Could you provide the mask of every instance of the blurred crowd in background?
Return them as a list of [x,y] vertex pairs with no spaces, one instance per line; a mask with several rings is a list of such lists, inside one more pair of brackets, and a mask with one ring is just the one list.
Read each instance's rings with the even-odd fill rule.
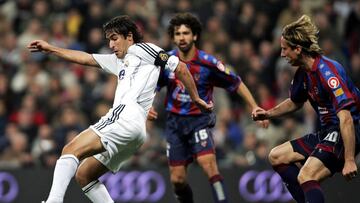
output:
[[[166,50],[170,50],[174,48],[167,33],[167,26],[172,16],[178,12],[190,12],[198,16],[203,25],[200,48],[222,60],[231,69],[238,74],[249,88],[260,106],[266,109],[273,107],[288,96],[288,91],[295,68],[290,66],[280,55],[279,40],[283,26],[298,19],[303,14],[309,14],[320,30],[320,43],[325,55],[341,62],[353,78],[354,82],[360,87],[360,1],[351,0],[186,0],[0,0],[0,168],[41,167],[53,167],[61,152],[62,147],[80,132],[96,122],[112,105],[116,83],[116,78],[95,68],[84,67],[41,53],[30,53],[25,47],[33,39],[43,39],[55,45],[72,49],[82,50],[91,53],[111,53],[102,32],[102,24],[114,16],[126,14],[133,18],[144,33],[144,41],[154,43]],[[220,89],[216,89],[214,98],[217,123],[213,131],[219,167],[268,167],[267,154],[275,145],[313,131],[317,129],[317,117],[307,103],[304,109],[293,116],[271,121],[269,129],[259,128],[251,119],[251,111],[240,97]],[[159,113],[159,120],[147,122],[148,139],[144,145],[128,163],[128,167],[140,167],[155,168],[167,165],[166,152],[166,142],[163,134],[166,117],[163,102],[165,91],[159,93],[153,105]]]

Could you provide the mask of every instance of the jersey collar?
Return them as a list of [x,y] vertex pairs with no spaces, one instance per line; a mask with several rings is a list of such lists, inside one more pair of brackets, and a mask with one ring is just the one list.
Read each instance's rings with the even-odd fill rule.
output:
[[316,71],[320,62],[321,58],[321,56],[320,55],[316,56],[316,57],[311,69],[312,72]]
[[194,61],[197,61],[199,57],[199,49],[195,48],[195,52],[194,56],[191,60],[187,61],[181,60],[179,56],[179,51],[177,48],[175,52],[177,57],[179,57],[179,58],[182,62],[186,63]]

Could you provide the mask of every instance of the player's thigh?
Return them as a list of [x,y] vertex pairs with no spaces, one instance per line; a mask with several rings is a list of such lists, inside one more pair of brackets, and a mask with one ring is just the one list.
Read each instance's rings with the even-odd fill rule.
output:
[[269,156],[269,160],[272,165],[287,164],[293,162],[304,160],[306,158],[301,154],[299,153],[294,151],[293,147],[290,142],[291,141],[288,141],[284,143],[275,147],[270,151]]
[[81,163],[77,170],[75,177],[80,186],[83,187],[87,185],[89,183],[97,179],[104,174],[110,170],[106,167],[99,161],[95,158],[93,157],[89,157],[82,161]]
[[88,128],[75,137],[72,141],[65,146],[62,152],[62,154],[73,154],[81,160],[92,155],[102,152],[105,150],[103,147],[102,143],[99,136],[92,130]]
[[330,176],[331,175],[331,171],[327,168],[321,160],[316,157],[312,156],[310,156],[306,161],[299,173],[298,179],[300,184],[301,184],[307,181],[312,180],[320,181]]
[[[167,154],[168,162],[171,167],[181,166],[185,166],[189,164],[193,161],[193,157],[190,151],[190,147],[189,140],[186,136],[180,133],[178,129],[182,129],[177,126],[172,126],[171,124],[173,123],[168,122],[167,125],[165,132],[167,144]],[[171,121],[175,120],[173,117]]]
[[201,166],[204,171],[208,176],[208,177],[212,177],[215,175],[219,174],[219,173],[216,160],[215,154],[211,153],[210,153],[208,154],[207,154],[200,156],[197,157],[197,161],[200,166]]

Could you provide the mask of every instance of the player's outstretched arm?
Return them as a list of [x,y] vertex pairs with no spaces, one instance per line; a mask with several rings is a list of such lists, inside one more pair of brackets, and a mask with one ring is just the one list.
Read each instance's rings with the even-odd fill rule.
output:
[[254,98],[251,93],[247,87],[244,83],[245,82],[241,82],[237,90],[237,94],[239,94],[246,102],[251,108],[252,109],[254,109],[258,107],[258,106]]
[[[247,87],[244,82],[241,82],[237,90],[237,94],[239,94],[246,102],[251,108],[252,110],[252,115],[257,112],[264,110],[258,106],[253,96]],[[259,120],[258,119],[257,124],[264,128],[267,128],[269,125],[269,121],[265,119],[266,120]]]
[[95,60],[92,56],[91,54],[81,51],[73,50],[57,47],[48,43],[48,42],[41,40],[35,40],[31,42],[30,43],[27,47],[31,52],[42,52],[52,54],[69,61],[84,65],[94,66],[98,66],[98,65]]
[[252,116],[253,120],[255,121],[259,120],[263,120],[275,118],[283,116],[298,110],[299,109],[303,106],[303,103],[295,103],[289,98],[279,104],[275,107],[269,110],[265,111],[263,110],[253,111]]
[[345,150],[344,151],[344,157],[345,161],[344,166],[342,172],[343,176],[348,180],[350,180],[355,177],[356,177],[357,173],[357,167],[355,161],[355,131],[352,117],[350,111],[346,110],[340,110],[337,114],[338,117],[340,122],[340,133],[343,140]]
[[187,68],[185,63],[184,63],[180,61],[175,71],[176,76],[179,78],[184,85],[190,96],[193,102],[204,112],[211,112],[213,109],[213,105],[212,103],[208,104],[203,100],[199,97],[197,89],[195,83],[191,74]]

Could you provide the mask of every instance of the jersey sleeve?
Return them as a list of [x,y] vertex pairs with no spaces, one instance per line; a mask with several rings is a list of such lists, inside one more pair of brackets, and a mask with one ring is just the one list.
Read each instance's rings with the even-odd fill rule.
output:
[[303,103],[307,101],[308,97],[306,83],[305,79],[306,75],[306,73],[300,68],[298,68],[291,83],[290,90],[290,99],[295,103]]
[[323,66],[320,70],[320,77],[322,84],[329,93],[331,96],[332,103],[336,110],[336,112],[347,108],[355,103],[353,96],[349,90],[349,89],[346,82],[348,80],[344,69],[339,63],[331,62],[333,63],[330,62],[326,64],[328,65],[322,64]]
[[169,71],[165,69],[161,69],[159,76],[159,78],[157,84],[156,90],[159,91],[160,91],[162,87],[166,86],[168,84],[169,80],[168,75],[169,77]]
[[95,60],[99,65],[99,66],[107,72],[110,73],[117,75],[119,71],[119,67],[121,67],[117,64],[119,63],[119,59],[117,58],[115,54],[92,54],[92,55]]
[[129,47],[128,53],[133,54],[137,56],[142,59],[145,63],[154,65],[159,66],[163,68],[169,69],[170,71],[174,72],[179,63],[179,58],[176,56],[170,56],[163,50],[159,47],[153,44],[149,43],[138,43]]
[[210,80],[211,82],[214,86],[223,88],[227,90],[228,91],[232,92],[237,90],[239,86],[242,81],[240,77],[223,64],[221,61],[217,61],[216,65],[214,64],[215,67],[211,68],[211,73]]

